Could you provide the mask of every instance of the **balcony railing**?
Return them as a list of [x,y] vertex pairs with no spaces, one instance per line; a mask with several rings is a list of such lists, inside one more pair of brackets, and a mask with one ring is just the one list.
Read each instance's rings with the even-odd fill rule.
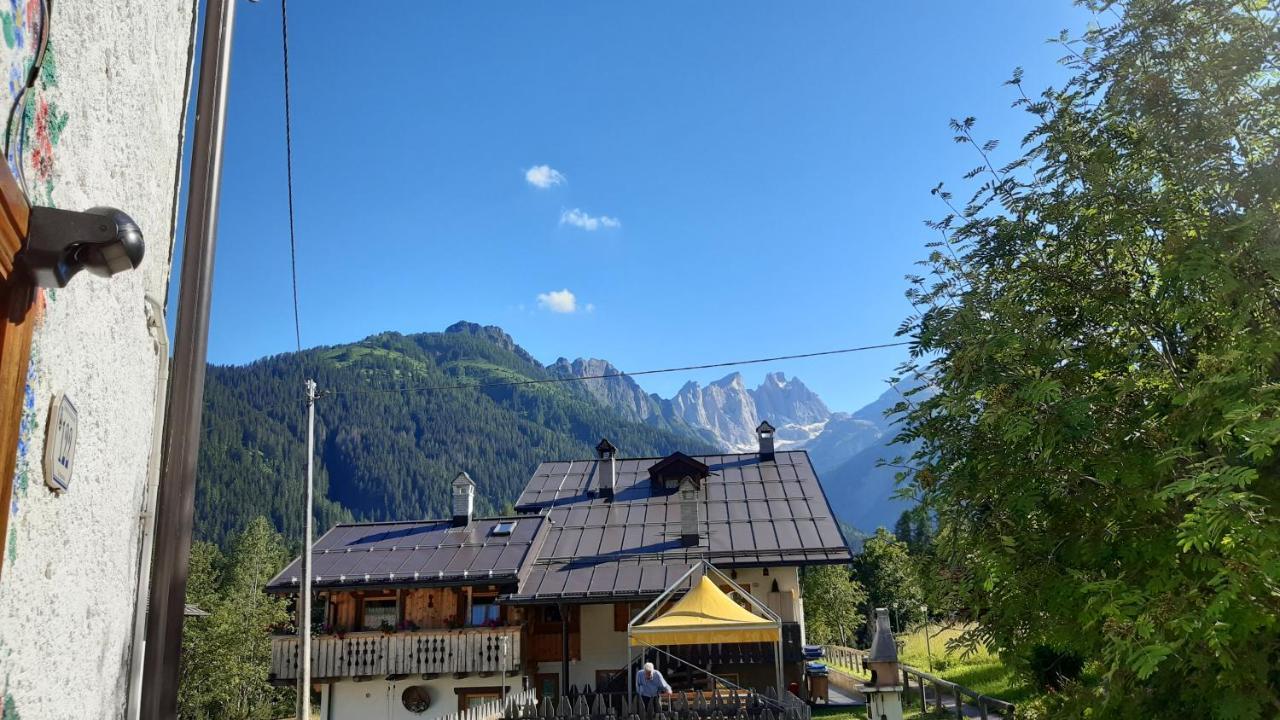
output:
[[[503,627],[385,633],[377,632],[348,633],[343,636],[325,635],[312,637],[312,677],[316,679],[408,674],[484,673],[515,672],[521,667],[521,633],[519,627]],[[272,638],[272,678],[277,681],[297,680],[299,672],[299,639],[295,636],[277,636]]]

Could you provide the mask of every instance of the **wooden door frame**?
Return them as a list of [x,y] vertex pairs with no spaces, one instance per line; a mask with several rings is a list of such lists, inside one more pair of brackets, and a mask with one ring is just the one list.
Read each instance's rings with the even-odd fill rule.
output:
[[25,242],[29,225],[30,205],[6,162],[0,161],[0,306],[5,314],[0,319],[0,577],[8,553],[9,521],[12,510],[12,496],[31,348],[36,315],[35,309],[36,290],[26,272],[15,267],[15,258]]

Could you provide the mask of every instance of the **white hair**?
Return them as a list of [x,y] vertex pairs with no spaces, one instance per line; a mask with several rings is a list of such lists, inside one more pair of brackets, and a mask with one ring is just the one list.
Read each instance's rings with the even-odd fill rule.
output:
[[642,668],[647,672],[653,672],[655,669],[653,662],[646,662]]

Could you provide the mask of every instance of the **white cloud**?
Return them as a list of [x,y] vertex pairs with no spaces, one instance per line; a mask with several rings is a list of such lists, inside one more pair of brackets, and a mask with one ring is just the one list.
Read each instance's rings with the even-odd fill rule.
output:
[[596,309],[594,303],[587,303],[585,307],[586,312],[593,313]]
[[545,309],[555,313],[574,313],[577,309],[577,300],[574,294],[568,288],[560,290],[537,294],[537,301],[539,308]]
[[571,225],[587,231],[595,231],[601,228],[617,228],[621,226],[621,222],[616,218],[608,216],[592,216],[577,208],[563,211],[560,220],[561,225]]
[[540,189],[546,189],[566,182],[566,177],[560,172],[549,166],[544,164],[531,167],[525,171],[525,178],[528,183]]

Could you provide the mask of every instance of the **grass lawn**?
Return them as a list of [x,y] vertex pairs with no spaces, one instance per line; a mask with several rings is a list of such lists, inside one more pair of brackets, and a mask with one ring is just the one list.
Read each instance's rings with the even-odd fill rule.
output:
[[[1015,704],[1023,703],[1038,694],[1033,686],[1002,663],[999,657],[982,648],[965,657],[962,652],[947,650],[947,643],[964,632],[965,626],[940,627],[931,623],[927,647],[923,627],[900,638],[905,642],[900,658],[903,663],[927,672],[930,668],[930,650],[932,655],[932,674],[987,696]],[[907,717],[923,717],[916,710],[908,710]],[[846,720],[834,717],[830,720]]]
[[966,628],[960,625],[941,627],[931,624],[927,648],[924,627],[905,636],[905,645],[901,656],[902,662],[928,672],[930,665],[929,650],[932,651],[933,674],[988,696],[1016,704],[1024,702],[1037,694],[1034,687],[1002,662],[998,656],[982,648],[966,656],[962,651],[949,651],[946,643],[960,636]]

